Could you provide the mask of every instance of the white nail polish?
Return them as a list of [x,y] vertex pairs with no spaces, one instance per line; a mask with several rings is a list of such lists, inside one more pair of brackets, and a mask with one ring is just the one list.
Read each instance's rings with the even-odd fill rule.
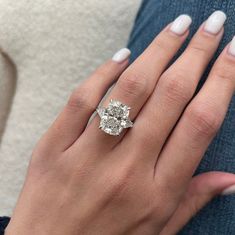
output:
[[235,36],[234,36],[230,44],[228,49],[228,53],[232,55],[233,56],[235,56]]
[[117,52],[116,52],[112,58],[112,60],[118,63],[122,63],[123,62],[127,59],[128,59],[131,53],[131,52],[130,50],[126,48],[123,48],[121,49]]
[[229,187],[224,190],[221,194],[224,195],[228,195],[235,194],[235,185],[233,185]]
[[170,27],[170,30],[174,33],[178,35],[181,35],[185,33],[188,29],[192,22],[192,20],[190,16],[184,14],[179,16],[173,21],[173,22]]
[[212,13],[206,21],[205,23],[204,30],[208,32],[209,33],[213,34],[217,34],[222,28],[226,19],[227,18],[225,13],[221,11],[214,11],[216,12]]

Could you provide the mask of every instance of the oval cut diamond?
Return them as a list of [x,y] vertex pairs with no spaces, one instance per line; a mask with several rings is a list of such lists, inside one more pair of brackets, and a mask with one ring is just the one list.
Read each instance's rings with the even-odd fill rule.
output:
[[105,132],[111,135],[120,135],[120,134],[124,128],[129,128],[133,126],[133,124],[130,120],[129,117],[129,113],[130,107],[127,106],[119,101],[113,100],[111,100],[107,108],[97,108],[97,112],[101,119],[99,128],[103,130]]

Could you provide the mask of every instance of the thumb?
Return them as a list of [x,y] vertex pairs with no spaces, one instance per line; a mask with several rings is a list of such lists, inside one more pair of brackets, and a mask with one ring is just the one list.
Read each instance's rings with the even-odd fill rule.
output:
[[161,232],[160,235],[171,235],[175,234],[184,227],[185,224],[203,207],[214,197],[219,194],[226,195],[235,193],[235,174],[219,172],[207,172],[209,173],[204,173],[200,175],[193,177],[183,198],[178,207],[166,225]]

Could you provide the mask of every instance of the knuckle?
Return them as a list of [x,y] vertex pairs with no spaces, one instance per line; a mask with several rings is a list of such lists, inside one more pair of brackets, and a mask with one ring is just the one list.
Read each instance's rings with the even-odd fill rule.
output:
[[159,38],[155,38],[157,39],[153,42],[155,47],[156,47],[156,50],[160,50],[166,52],[172,53],[173,45],[172,46],[169,42],[169,38],[163,37],[165,38],[161,37],[157,37]]
[[110,200],[115,201],[121,202],[127,199],[129,194],[128,191],[130,180],[131,174],[132,173],[127,170],[121,170],[121,171],[114,173],[115,171],[110,173],[110,176],[107,176],[106,179],[105,184],[108,185],[109,185],[108,188],[107,193]]
[[102,66],[97,69],[96,70],[92,75],[94,75],[92,76],[96,78],[94,79],[103,79],[107,77],[110,72],[110,67],[108,66],[102,65],[104,66]]
[[[211,51],[207,49],[209,48],[202,45],[204,45],[201,41],[199,42],[195,42],[195,41],[190,45],[190,49],[195,53],[200,55],[201,56],[205,56],[207,57],[211,54],[207,52]],[[205,43],[206,45],[208,44],[206,43]]]
[[164,54],[171,55],[172,55],[173,52],[177,50],[178,46],[182,44],[182,42],[183,42],[181,37],[175,37],[175,35],[174,34],[170,34],[167,32],[161,32],[154,40],[152,44],[153,44],[154,49],[157,51],[164,52]]
[[213,137],[219,129],[222,122],[222,115],[221,115],[208,105],[202,104],[198,104],[196,105],[194,104],[186,110],[186,116],[188,119],[192,127],[199,135],[200,136],[206,136]]
[[123,75],[119,80],[117,84],[119,89],[125,94],[123,95],[138,97],[138,96],[147,94],[148,90],[147,87],[148,79],[146,74],[142,73],[128,72],[130,73],[123,74]]
[[89,94],[91,94],[90,90],[84,86],[81,86],[79,87],[73,91],[68,101],[67,106],[68,108],[76,111],[81,110],[87,110],[91,111],[95,110],[96,107],[93,105],[89,96]]
[[212,72],[212,76],[216,79],[218,80],[222,80],[229,83],[230,85],[230,83],[234,85],[235,85],[234,73],[232,68],[234,67],[234,63],[233,66],[226,65],[225,62],[223,65],[219,66],[215,66],[215,67]]
[[182,103],[186,103],[190,100],[193,95],[194,91],[194,86],[187,81],[187,80],[191,80],[186,78],[183,75],[175,73],[166,73],[162,75],[162,77],[159,83],[163,90],[165,97],[167,97],[170,101],[171,102]]

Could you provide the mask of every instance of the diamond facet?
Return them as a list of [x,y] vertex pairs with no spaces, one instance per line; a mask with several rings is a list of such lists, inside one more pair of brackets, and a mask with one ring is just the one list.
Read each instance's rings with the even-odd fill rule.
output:
[[111,100],[107,108],[105,108],[101,107],[97,108],[97,112],[101,119],[99,128],[101,129],[108,134],[113,135],[120,135],[120,134],[124,128],[129,128],[133,126],[133,124],[130,120],[129,117],[129,113],[130,107],[127,106],[119,101],[115,100]]
[[129,114],[129,107],[125,105],[118,101],[112,100],[111,101],[108,106],[107,110],[109,114],[118,118],[128,118]]

